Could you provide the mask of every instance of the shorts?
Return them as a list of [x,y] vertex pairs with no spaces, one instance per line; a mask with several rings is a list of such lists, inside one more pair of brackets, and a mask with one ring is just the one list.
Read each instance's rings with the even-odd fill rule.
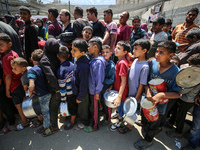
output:
[[20,84],[11,94],[13,102],[15,105],[19,104],[23,102],[23,97],[24,99],[25,94],[22,84]]
[[121,102],[120,106],[117,107],[118,112],[119,116],[119,117],[123,117],[124,113],[123,110],[123,106],[124,102]]

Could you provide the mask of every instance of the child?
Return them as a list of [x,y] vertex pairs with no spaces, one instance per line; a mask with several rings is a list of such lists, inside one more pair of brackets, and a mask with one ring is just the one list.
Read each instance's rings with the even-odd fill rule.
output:
[[[33,94],[34,89],[38,97],[42,113],[44,120],[43,118],[43,132],[45,132],[41,135],[46,136],[53,134],[49,128],[50,126],[50,121],[49,104],[51,96],[51,95],[46,85],[45,81],[45,77],[42,71],[40,64],[40,59],[42,58],[43,52],[41,49],[37,49],[33,51],[31,55],[31,59],[34,65],[34,67],[28,70],[29,89],[29,90],[31,97]],[[42,133],[42,129],[38,129],[39,134],[41,131]]]
[[87,41],[88,42],[92,36],[92,34],[93,30],[91,26],[85,26],[83,29],[82,33],[83,37],[83,39]]
[[78,110],[79,116],[81,123],[77,125],[76,129],[81,130],[79,129],[83,129],[84,127],[89,125],[89,99],[88,88],[89,80],[88,75],[89,77],[89,71],[90,67],[89,64],[89,60],[85,54],[87,52],[88,46],[87,42],[84,40],[75,40],[72,45],[72,56],[75,57],[76,57],[77,61],[75,62],[73,71],[72,80],[72,84],[73,94],[78,96],[76,98],[76,102],[78,105]]
[[99,108],[100,92],[102,91],[104,78],[105,78],[105,71],[107,63],[107,61],[98,53],[101,53],[102,48],[102,44],[101,40],[97,38],[94,38],[89,41],[89,45],[88,49],[89,53],[90,54],[94,57],[93,58],[90,63],[90,68],[89,81],[89,85],[90,103],[90,108],[92,120],[92,125],[90,126],[86,126],[83,131],[90,132],[94,131],[98,129],[99,117]]
[[[147,52],[150,48],[150,43],[148,39],[139,39],[135,41],[133,47],[133,53],[136,58],[131,66],[130,70],[129,71],[128,83],[129,87],[129,92],[128,96],[135,97],[135,98],[138,102],[139,103],[143,90],[144,86],[147,85],[147,81],[149,73],[149,66],[146,60],[146,54]],[[127,126],[123,126],[117,129],[121,133],[125,133],[131,130],[132,130],[132,126],[128,124]]]
[[178,56],[176,55],[175,55],[171,58],[170,62],[174,64],[179,68],[180,68],[180,60]]
[[0,45],[1,45],[0,49],[0,53],[2,53],[1,57],[2,61],[2,65],[4,74],[4,82],[6,86],[6,95],[8,98],[12,98],[14,104],[17,109],[22,120],[22,123],[17,125],[15,129],[16,130],[21,130],[28,126],[29,126],[29,122],[27,118],[25,116],[22,110],[22,102],[25,94],[23,88],[23,87],[21,84],[21,79],[20,81],[21,75],[22,74],[15,74],[16,67],[14,64],[11,68],[11,60],[13,60],[15,58],[19,57],[16,52],[12,51],[11,48],[12,44],[11,39],[7,34],[1,33],[0,34]]
[[111,49],[110,51],[110,46],[106,45],[103,45],[102,48],[102,55],[108,63],[108,65],[106,67],[105,74],[105,78],[103,84],[104,85],[102,90],[101,93],[101,103],[103,106],[103,112],[105,113],[105,117],[103,121],[102,120],[103,125],[107,125],[110,121],[111,119],[111,115],[112,109],[107,107],[105,104],[103,96],[107,89],[111,88],[110,87],[114,82],[115,76],[114,71],[115,73],[115,65],[113,61],[111,60],[110,59],[110,58],[112,54]]
[[130,44],[124,41],[119,41],[116,46],[115,51],[115,56],[118,57],[118,61],[116,65],[115,66],[115,77],[114,86],[114,90],[118,91],[119,93],[117,97],[114,101],[114,105],[117,106],[118,106],[117,109],[119,114],[117,122],[114,123],[110,128],[111,131],[116,131],[121,125],[123,121],[123,104],[125,100],[128,95],[128,68],[129,70],[128,62],[125,57],[126,57],[126,55],[130,50],[131,49]]
[[[155,54],[155,59],[150,62],[149,63],[150,74],[149,75],[149,80],[155,79],[156,78],[160,78],[164,79],[166,84],[167,92],[160,92],[153,96],[148,86],[144,86],[147,92],[146,96],[148,100],[152,102],[154,104],[156,104],[159,112],[159,119],[156,121],[152,122],[148,122],[147,119],[142,114],[142,124],[145,125],[143,129],[146,130],[144,137],[145,138],[134,143],[134,146],[138,149],[144,149],[151,146],[152,144],[153,138],[155,137],[156,131],[158,128],[162,119],[166,112],[167,104],[168,103],[162,104],[157,104],[159,101],[164,98],[165,99],[176,99],[180,97],[180,92],[181,88],[177,86],[175,79],[176,76],[179,71],[179,68],[170,62],[170,60],[173,56],[175,52],[176,48],[176,44],[173,42],[169,41],[165,41],[158,44],[158,46],[157,50]],[[147,122],[148,123],[148,127],[147,124]]]
[[[25,92],[27,97],[31,96],[30,95],[28,88],[29,83],[27,75],[27,70],[28,70],[32,67],[28,67],[28,63],[25,59],[21,57],[18,57],[14,59],[11,62],[11,66],[15,66],[15,70],[14,68],[13,71],[15,74],[22,74],[21,79],[21,83],[22,81],[23,88]],[[36,128],[37,127],[41,125],[42,123],[43,118],[41,117],[43,116],[39,115],[37,121],[33,123],[32,127]]]
[[57,72],[57,76],[60,90],[59,89],[61,96],[61,101],[64,102],[68,101],[68,105],[69,111],[71,115],[71,121],[68,126],[66,125],[64,125],[64,129],[67,130],[71,129],[75,123],[76,113],[76,97],[73,95],[71,82],[73,71],[73,67],[74,67],[73,63],[72,63],[67,60],[69,56],[69,51],[67,47],[65,46],[61,46],[57,55],[57,56],[60,61],[61,62],[60,67]]

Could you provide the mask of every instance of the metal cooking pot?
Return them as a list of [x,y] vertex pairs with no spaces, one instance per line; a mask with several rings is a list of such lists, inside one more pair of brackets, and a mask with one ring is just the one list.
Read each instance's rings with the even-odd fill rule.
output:
[[104,93],[104,95],[105,105],[111,108],[115,108],[118,107],[114,105],[114,101],[113,100],[118,96],[118,92],[113,90],[111,90]]
[[22,104],[22,108],[24,115],[28,118],[32,118],[37,116],[41,114],[41,109],[38,98],[37,96],[32,96],[30,97],[29,97],[23,100]]

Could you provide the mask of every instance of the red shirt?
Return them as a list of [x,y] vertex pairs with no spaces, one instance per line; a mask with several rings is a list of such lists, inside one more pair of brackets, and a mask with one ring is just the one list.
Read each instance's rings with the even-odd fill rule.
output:
[[130,40],[131,30],[130,26],[126,24],[126,25],[121,27],[117,29],[117,38],[116,45],[118,41],[122,41],[123,39],[123,41]]
[[129,69],[127,60],[125,58],[117,62],[117,64],[115,66],[115,77],[114,86],[114,90],[118,91],[118,93],[120,88],[121,82],[121,76],[126,76],[126,85],[123,93],[122,96],[121,102],[124,102],[128,95],[128,69]]
[[12,60],[15,58],[19,57],[17,53],[13,51],[5,55],[3,53],[1,56],[2,60],[3,76],[4,82],[6,85],[5,76],[8,75],[12,74],[12,80],[10,88],[11,94],[21,83],[21,78],[22,74],[17,75],[12,72],[11,61]]
[[45,50],[44,49],[44,48],[46,41],[38,41],[38,45],[39,49]]

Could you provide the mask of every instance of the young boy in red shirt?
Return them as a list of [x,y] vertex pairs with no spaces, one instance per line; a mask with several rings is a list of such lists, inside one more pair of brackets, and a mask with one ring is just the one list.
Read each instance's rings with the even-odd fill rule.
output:
[[118,57],[118,61],[116,65],[115,66],[115,77],[114,86],[114,90],[118,91],[119,93],[117,97],[114,101],[114,105],[117,106],[118,111],[119,115],[118,117],[118,121],[111,125],[110,130],[112,131],[116,131],[121,125],[123,121],[123,104],[125,100],[128,95],[128,68],[129,70],[128,62],[125,57],[126,57],[126,55],[130,50],[130,44],[124,41],[119,41],[116,46],[115,51],[115,56]]
[[11,68],[11,61],[15,58],[19,57],[17,53],[11,50],[11,48],[12,44],[11,39],[7,34],[1,33],[0,34],[0,49],[2,64],[4,75],[3,73],[4,82],[6,86],[6,95],[8,98],[12,98],[14,104],[17,109],[22,120],[22,123],[17,125],[15,129],[16,130],[21,130],[28,126],[29,124],[29,122],[25,116],[22,110],[22,102],[25,95],[22,84],[21,83],[21,78],[22,74],[15,75],[17,74],[13,73],[17,70],[16,65],[13,65]]

